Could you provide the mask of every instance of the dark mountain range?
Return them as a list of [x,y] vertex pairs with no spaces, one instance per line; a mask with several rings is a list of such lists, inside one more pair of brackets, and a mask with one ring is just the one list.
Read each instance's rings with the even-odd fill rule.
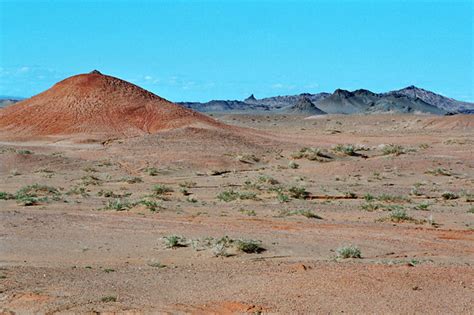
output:
[[446,111],[435,106],[427,103],[419,99],[414,99],[401,94],[393,95],[376,94],[367,90],[357,90],[352,92],[338,89],[330,96],[316,103],[319,108],[324,111],[331,114],[347,114],[370,113],[382,113],[386,112],[409,113],[424,113],[437,114],[441,115],[446,113]]
[[353,91],[338,89],[332,93],[322,93],[312,94],[306,93],[295,95],[279,96],[257,99],[253,94],[244,100],[214,100],[206,103],[192,102],[182,102],[177,104],[202,112],[272,112],[291,113],[322,114],[318,111],[330,114],[362,114],[391,112],[396,113],[426,113],[439,115],[457,113],[474,113],[474,103],[462,102],[413,86],[409,86],[403,89],[384,93],[375,93],[368,90],[361,89]]

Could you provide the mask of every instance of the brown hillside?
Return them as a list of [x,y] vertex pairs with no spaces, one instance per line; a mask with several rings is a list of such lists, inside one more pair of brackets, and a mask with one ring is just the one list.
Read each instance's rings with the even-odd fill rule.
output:
[[117,78],[101,74],[98,70],[87,74],[82,74],[70,77],[56,84],[51,88],[33,97],[0,110],[0,135],[4,138],[22,138],[27,139],[48,136],[57,136],[82,134],[87,136],[96,135],[111,137],[125,137],[157,132],[163,130],[189,126],[223,127],[224,125],[206,116],[172,103],[158,96],[135,85]]

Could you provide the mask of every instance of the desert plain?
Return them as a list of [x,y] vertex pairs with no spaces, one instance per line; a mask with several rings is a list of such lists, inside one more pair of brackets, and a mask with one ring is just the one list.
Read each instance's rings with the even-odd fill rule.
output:
[[468,115],[443,116],[421,115],[326,115],[322,116],[278,115],[214,114],[213,118],[228,127],[188,126],[163,130],[157,133],[98,141],[82,136],[78,142],[68,139],[4,140],[0,145],[0,313],[127,313],[377,313],[473,313],[474,247],[474,118]]

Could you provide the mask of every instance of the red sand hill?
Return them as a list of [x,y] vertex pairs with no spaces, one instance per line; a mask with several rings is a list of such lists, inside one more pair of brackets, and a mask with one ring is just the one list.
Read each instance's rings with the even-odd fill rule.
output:
[[190,126],[224,127],[224,125],[206,116],[191,110],[181,107],[135,85],[117,78],[101,74],[98,70],[87,74],[82,74],[70,77],[56,84],[51,88],[29,99],[17,103],[0,110],[0,134],[7,138],[20,138],[27,139],[45,136],[72,135],[76,134],[89,135],[101,135],[111,137],[135,136],[147,133],[155,133],[161,130]]

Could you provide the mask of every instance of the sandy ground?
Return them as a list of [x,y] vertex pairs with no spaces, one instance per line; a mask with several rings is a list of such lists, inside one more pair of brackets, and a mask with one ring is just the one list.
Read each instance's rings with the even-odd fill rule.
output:
[[[214,115],[218,120],[244,128],[240,132],[190,128],[99,144],[76,144],[69,142],[0,143],[0,191],[12,194],[0,201],[0,313],[171,313],[392,313],[473,314],[474,246],[474,117],[441,117],[400,115],[303,117],[299,116]],[[50,192],[39,191],[33,205],[23,205],[25,200],[14,196],[20,189],[33,184],[50,186]],[[304,147],[318,147],[330,158],[312,160],[294,154]],[[265,250],[258,253],[246,253],[238,249],[238,240],[257,240]],[[361,258],[341,258],[337,249],[355,245],[361,252]],[[180,247],[168,248],[164,238],[177,234],[186,239]],[[354,156],[334,151],[336,144],[354,144],[356,149]],[[225,235],[234,241],[221,252],[213,242]],[[219,193],[233,191],[238,199],[226,202],[217,198]],[[398,144],[398,154],[385,154],[383,144]],[[173,190],[162,194],[154,193],[153,186],[161,184]],[[156,203],[154,210],[144,204],[143,200]],[[120,201],[122,209],[106,208]],[[301,199],[292,193],[297,187],[302,193]]]

